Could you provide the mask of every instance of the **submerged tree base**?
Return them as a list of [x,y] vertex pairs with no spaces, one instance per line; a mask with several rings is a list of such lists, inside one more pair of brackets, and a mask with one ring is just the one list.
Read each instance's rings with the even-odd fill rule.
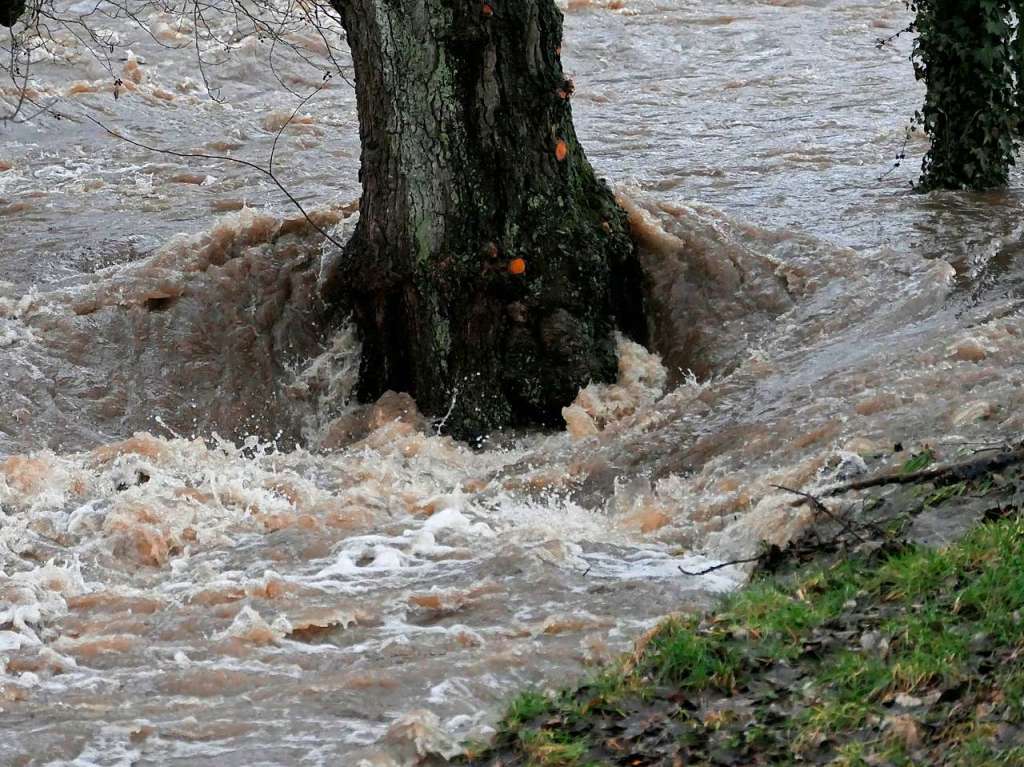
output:
[[364,343],[358,395],[366,402],[389,390],[409,392],[421,410],[443,424],[446,432],[471,440],[503,426],[559,423],[561,411],[588,382],[612,380],[616,373],[613,332],[618,328],[635,337],[644,335],[642,280],[626,216],[603,181],[597,179],[575,135],[570,105],[573,88],[561,68],[562,17],[552,0],[511,0],[498,4],[442,0],[333,0],[345,24],[354,61],[363,151],[361,219],[339,269],[328,282],[327,298],[352,313]]

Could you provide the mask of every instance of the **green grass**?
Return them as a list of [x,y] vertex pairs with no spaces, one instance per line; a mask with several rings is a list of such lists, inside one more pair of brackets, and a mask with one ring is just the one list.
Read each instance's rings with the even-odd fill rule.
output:
[[[960,543],[939,551],[908,547],[891,554],[850,559],[832,566],[801,571],[784,579],[762,579],[730,598],[712,615],[668,619],[636,652],[579,686],[552,698],[533,692],[519,696],[510,706],[494,748],[514,752],[538,767],[575,767],[602,762],[601,739],[579,735],[602,725],[594,717],[625,717],[629,706],[663,706],[688,728],[678,741],[698,756],[685,763],[702,764],[699,755],[712,748],[738,749],[741,761],[760,751],[793,756],[817,750],[835,764],[916,764],[913,748],[934,748],[944,765],[1024,765],[1024,751],[1019,743],[1000,747],[992,722],[944,720],[969,704],[995,709],[994,720],[1024,727],[1024,522],[1015,516],[979,527]],[[729,716],[704,718],[676,705],[680,696],[721,700],[754,695],[749,721],[734,724]],[[909,701],[928,697],[931,705],[913,713],[921,719],[920,743],[905,742],[909,736],[886,725],[898,695]],[[770,686],[768,672],[783,669],[797,675],[791,689]],[[781,757],[767,763],[789,763]]]
[[505,725],[511,728],[516,728],[552,710],[552,702],[541,693],[534,691],[526,691],[517,696],[509,706],[503,721]]
[[819,671],[816,677],[820,683],[819,687],[828,691],[828,702],[838,704],[867,702],[877,700],[892,683],[891,669],[883,660],[868,656],[861,652],[847,650],[841,652]]
[[530,729],[519,732],[519,741],[529,760],[527,764],[539,767],[574,767],[580,763],[589,748],[585,740],[575,739],[557,732],[546,730],[534,730]]
[[686,689],[701,690],[713,685],[723,689],[731,687],[740,661],[727,642],[727,633],[720,630],[701,634],[694,631],[692,621],[671,620],[665,623],[659,633],[652,638],[642,667],[659,682],[671,683]]
[[929,448],[925,448],[922,452],[914,454],[905,462],[901,468],[901,473],[905,475],[912,474],[916,472],[924,470],[934,462],[936,457],[934,452]]

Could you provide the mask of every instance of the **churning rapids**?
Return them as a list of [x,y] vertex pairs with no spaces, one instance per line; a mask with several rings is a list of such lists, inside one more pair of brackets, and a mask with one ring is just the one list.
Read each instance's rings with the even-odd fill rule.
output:
[[[196,63],[191,17],[147,12],[141,23],[90,16],[115,49],[108,62],[95,60],[68,26],[34,54],[30,96],[64,114],[1,128],[0,162],[0,765],[393,765],[456,752],[460,738],[485,736],[507,694],[523,685],[561,683],[622,649],[664,613],[703,606],[745,577],[737,567],[694,578],[680,572],[754,551],[761,540],[783,542],[807,521],[773,485],[812,487],[894,446],[1010,438],[1024,431],[1021,193],[916,196],[907,189],[924,146],[911,140],[905,165],[886,176],[921,94],[907,61],[907,40],[878,51],[874,43],[908,23],[899,0],[574,0],[568,8],[564,57],[577,82],[576,121],[593,163],[620,187],[650,274],[657,355],[623,341],[618,385],[589,387],[567,411],[564,432],[505,436],[478,453],[441,436],[397,394],[367,408],[347,403],[359,350],[350,330],[324,338],[316,287],[324,264],[335,257],[267,179],[233,163],[176,159],[117,140],[83,117],[88,115],[141,143],[265,162],[279,129],[276,172],[319,222],[343,239],[356,214],[358,142],[353,92],[339,74],[289,122],[295,104],[322,82],[324,42],[301,24],[283,32],[311,64],[216,20],[199,38],[212,100]],[[72,16],[92,10],[91,0],[67,7]],[[8,84],[0,111],[16,102]]]

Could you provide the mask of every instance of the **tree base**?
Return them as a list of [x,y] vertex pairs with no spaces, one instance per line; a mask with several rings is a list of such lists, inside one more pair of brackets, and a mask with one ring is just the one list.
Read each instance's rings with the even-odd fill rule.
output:
[[500,5],[447,0],[337,0],[353,54],[363,150],[361,218],[338,273],[328,282],[328,299],[350,310],[364,343],[358,397],[369,402],[388,390],[409,392],[422,410],[458,438],[474,440],[502,427],[561,424],[561,410],[588,382],[613,380],[617,370],[613,334],[617,328],[642,341],[645,334],[641,273],[625,215],[604,182],[597,179],[575,135],[569,102],[573,85],[563,77],[560,59],[562,17],[552,0],[506,0]]

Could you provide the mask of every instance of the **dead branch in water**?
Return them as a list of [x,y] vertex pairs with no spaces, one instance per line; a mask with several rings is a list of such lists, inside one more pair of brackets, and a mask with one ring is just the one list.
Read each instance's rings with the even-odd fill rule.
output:
[[762,542],[762,551],[756,556],[726,562],[693,572],[677,567],[681,574],[689,576],[705,575],[733,565],[757,563],[758,568],[771,570],[788,559],[805,560],[810,557],[849,547],[852,540],[859,547],[883,544],[886,534],[883,526],[899,518],[858,521],[831,509],[821,500],[854,490],[861,490],[893,484],[912,484],[920,482],[939,481],[947,483],[976,479],[990,473],[1024,462],[1024,442],[1015,448],[1004,444],[999,454],[953,463],[908,473],[887,473],[831,487],[818,495],[781,485],[771,485],[776,489],[798,496],[791,506],[798,507],[806,503],[841,529],[823,536],[821,530],[813,525],[801,537],[788,543],[784,549]]
[[734,565],[747,564],[760,561],[765,557],[765,552],[756,556],[747,558],[731,560],[697,571],[687,571],[680,564],[677,568],[683,575],[690,576],[702,576]]
[[809,493],[799,490],[780,485],[772,485],[773,488],[802,497],[803,501],[811,503],[813,508],[841,526],[843,530],[861,543],[866,541],[851,525],[848,519],[838,516],[831,510],[817,497]]
[[830,497],[853,491],[861,490],[893,484],[913,484],[921,482],[940,480],[960,481],[974,479],[980,476],[1024,461],[1024,444],[1014,448],[1005,445],[1002,452],[997,455],[977,458],[967,461],[952,463],[908,473],[888,473],[846,483],[831,488],[823,492],[825,496]]

